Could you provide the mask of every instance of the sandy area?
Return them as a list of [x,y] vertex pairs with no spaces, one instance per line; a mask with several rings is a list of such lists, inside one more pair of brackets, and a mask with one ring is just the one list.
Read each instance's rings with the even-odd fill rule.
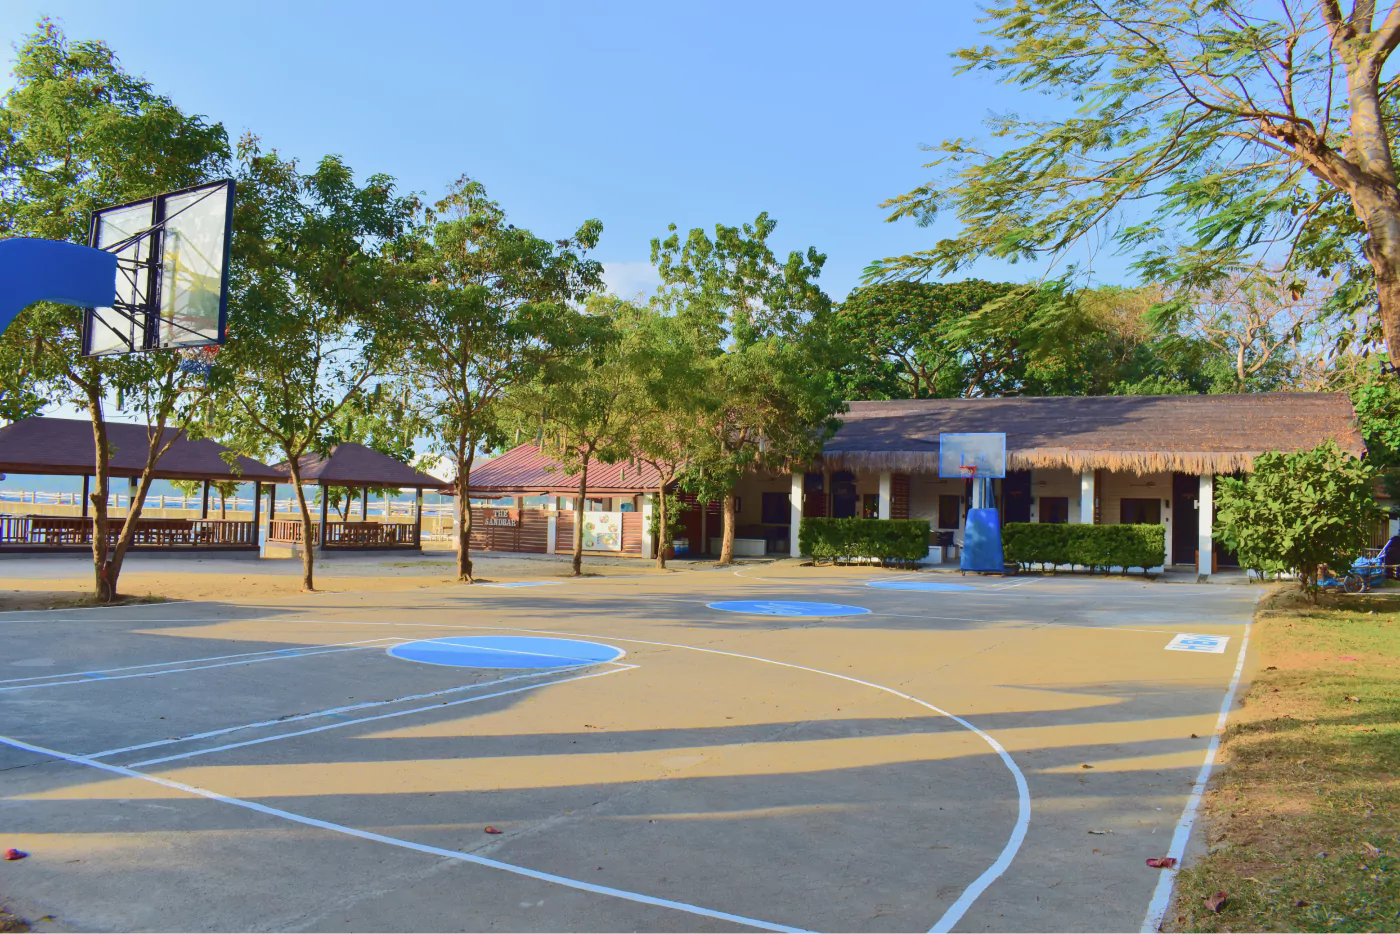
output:
[[[119,590],[128,603],[173,600],[233,601],[293,595],[301,592],[301,561],[289,558],[170,558],[137,554],[129,558],[119,581]],[[455,555],[450,552],[425,552],[421,555],[351,556],[317,561],[315,572],[316,590],[329,592],[368,591],[406,591],[455,583]],[[92,602],[93,582],[91,563],[84,557],[7,558],[0,588],[0,612],[87,605]],[[475,555],[473,559],[477,582],[566,577],[570,572],[568,556]],[[713,567],[713,562],[674,562],[668,572],[657,571],[651,561],[586,555],[583,568],[586,576],[649,575],[692,572]]]

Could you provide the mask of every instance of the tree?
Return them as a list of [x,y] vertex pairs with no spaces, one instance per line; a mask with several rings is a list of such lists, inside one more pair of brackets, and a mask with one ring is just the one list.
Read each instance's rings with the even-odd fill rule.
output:
[[603,226],[596,219],[585,222],[572,237],[552,242],[508,223],[502,206],[490,199],[481,183],[462,177],[424,220],[407,254],[420,286],[402,322],[408,365],[415,381],[426,390],[426,413],[435,449],[451,459],[456,469],[459,580],[472,582],[470,476],[477,452],[504,442],[502,397],[537,377],[546,365],[576,350],[583,339],[578,328],[583,322],[574,305],[602,285],[602,264],[585,256],[596,245]]
[[835,382],[828,376],[834,356],[826,339],[830,300],[815,283],[826,258],[812,247],[779,261],[767,241],[777,223],[761,212],[753,223],[734,228],[717,223],[713,240],[702,228],[691,229],[683,242],[674,224],[667,238],[652,240],[652,258],[664,286],[660,304],[682,320],[705,350],[704,394],[695,407],[705,436],[689,459],[683,486],[707,498],[722,498],[724,519],[720,566],[732,564],[735,527],[734,483],[747,470],[759,465],[782,467],[806,462],[820,453],[824,440],[834,432],[841,402]]
[[854,290],[831,317],[830,344],[847,352],[837,372],[843,396],[854,399],[1107,394],[1133,388],[1165,387],[1178,392],[1204,391],[1208,384],[1199,377],[1206,348],[1199,340],[1176,333],[1160,333],[1148,314],[1162,299],[1160,290],[1112,288],[1067,290],[1056,285],[1042,287],[970,280],[946,283],[899,281],[877,283]]
[[654,536],[658,544],[656,559],[658,569],[666,568],[666,553],[679,518],[676,498],[669,493],[705,439],[701,426],[710,368],[705,346],[696,340],[697,334],[678,317],[664,313],[654,306],[638,310],[634,351],[627,356],[633,372],[633,386],[623,401],[634,457],[658,472],[657,511],[653,516]]
[[1226,546],[1237,551],[1243,565],[1265,572],[1297,571],[1303,590],[1315,594],[1320,566],[1347,567],[1368,542],[1367,522],[1375,512],[1372,493],[1376,469],[1341,450],[1330,440],[1313,450],[1286,453],[1268,452],[1255,459],[1253,472],[1241,478],[1220,477],[1217,493],[1217,527]]
[[350,168],[336,156],[325,156],[310,172],[303,172],[297,162],[260,149],[257,139],[249,135],[239,142],[239,182],[231,274],[231,308],[237,308],[237,326],[214,371],[225,416],[219,432],[238,449],[258,454],[270,443],[284,456],[301,516],[304,590],[314,590],[313,525],[301,479],[299,459],[305,454],[327,454],[335,439],[335,419],[403,358],[396,325],[408,293],[388,246],[405,232],[418,207],[414,199],[397,194],[392,178],[374,174],[358,185]]
[[1400,342],[1400,200],[1393,151],[1400,86],[1383,73],[1400,39],[1400,3],[1390,3],[1378,15],[1374,0],[1355,0],[1345,11],[1340,0],[1282,0],[1273,17],[1247,0],[1017,0],[987,8],[989,44],[958,51],[962,71],[990,71],[1007,83],[1067,99],[1076,106],[1067,116],[1032,119],[1006,114],[990,121],[995,149],[962,139],[945,140],[929,167],[952,166],[949,176],[890,200],[891,220],[908,217],[926,224],[951,209],[963,230],[927,250],[878,262],[868,272],[873,278],[947,274],[980,257],[1061,259],[1076,245],[1107,239],[1137,256],[1136,265],[1149,280],[1204,286],[1279,249],[1285,266],[1350,276],[1352,294],[1375,293],[1387,347]]
[[[17,50],[12,87],[0,105],[0,236],[24,236],[86,243],[91,210],[210,180],[226,172],[228,145],[224,127],[184,113],[147,83],[125,73],[111,49],[99,41],[70,41],[54,23],[45,19]],[[125,357],[81,357],[82,310],[40,302],[25,311],[0,338],[0,366],[4,371],[0,412],[10,418],[36,413],[41,402],[68,402],[88,410],[94,429],[96,483],[91,493],[94,520],[93,553],[96,598],[104,602],[115,600],[122,560],[133,538],[154,464],[169,444],[161,429],[185,427],[204,384],[183,369],[174,353],[156,353]],[[149,426],[146,464],[137,496],[115,546],[108,542],[109,453],[104,407],[113,391],[135,399]]]
[[595,462],[616,463],[632,454],[632,425],[626,415],[626,398],[636,388],[628,355],[633,350],[629,332],[635,322],[636,310],[624,300],[609,296],[594,296],[588,303],[589,314],[576,325],[575,333],[582,338],[582,350],[547,366],[533,383],[518,388],[509,401],[526,425],[536,427],[541,448],[557,461],[566,474],[576,477],[571,569],[573,577],[581,575],[589,467]]

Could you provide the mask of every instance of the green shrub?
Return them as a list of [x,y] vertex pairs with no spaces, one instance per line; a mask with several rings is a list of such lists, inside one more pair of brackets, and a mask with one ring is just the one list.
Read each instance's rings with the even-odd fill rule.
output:
[[849,518],[817,518],[803,517],[799,532],[800,552],[815,559],[879,558],[882,562],[894,559],[903,562],[922,560],[928,555],[929,520],[872,520]]
[[1027,567],[1037,564],[1050,566],[1065,565],[1107,570],[1112,567],[1149,569],[1165,562],[1165,526],[1154,524],[1083,525],[1040,523],[1010,523],[1003,527],[1003,546],[1005,558]]

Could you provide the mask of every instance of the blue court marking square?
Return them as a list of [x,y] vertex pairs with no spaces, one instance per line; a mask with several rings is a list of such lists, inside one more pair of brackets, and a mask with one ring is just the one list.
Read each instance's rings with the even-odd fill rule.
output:
[[1198,652],[1217,654],[1224,654],[1229,636],[1208,635],[1183,633],[1177,635],[1165,646],[1166,650]]
[[788,617],[832,617],[862,615],[869,614],[871,610],[861,607],[830,603],[795,601],[749,601],[724,601],[707,604],[708,608],[729,612],[757,615]]
[[962,584],[933,581],[909,579],[898,579],[895,580],[868,581],[866,585],[872,588],[906,591],[931,592],[942,592],[971,591],[980,589],[974,586]]

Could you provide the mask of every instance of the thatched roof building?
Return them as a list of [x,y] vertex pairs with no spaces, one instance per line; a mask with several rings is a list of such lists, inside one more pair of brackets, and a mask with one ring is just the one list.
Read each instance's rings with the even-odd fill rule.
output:
[[1052,468],[1124,470],[1140,473],[1163,471],[1223,474],[1251,470],[1254,457],[1263,452],[1309,449],[1329,439],[1350,453],[1361,456],[1365,450],[1350,400],[1342,393],[1273,392],[1232,395],[1033,397],[852,402],[838,433],[826,446],[823,459],[827,468],[864,471],[937,472],[940,432],[1005,432],[1008,469]]

